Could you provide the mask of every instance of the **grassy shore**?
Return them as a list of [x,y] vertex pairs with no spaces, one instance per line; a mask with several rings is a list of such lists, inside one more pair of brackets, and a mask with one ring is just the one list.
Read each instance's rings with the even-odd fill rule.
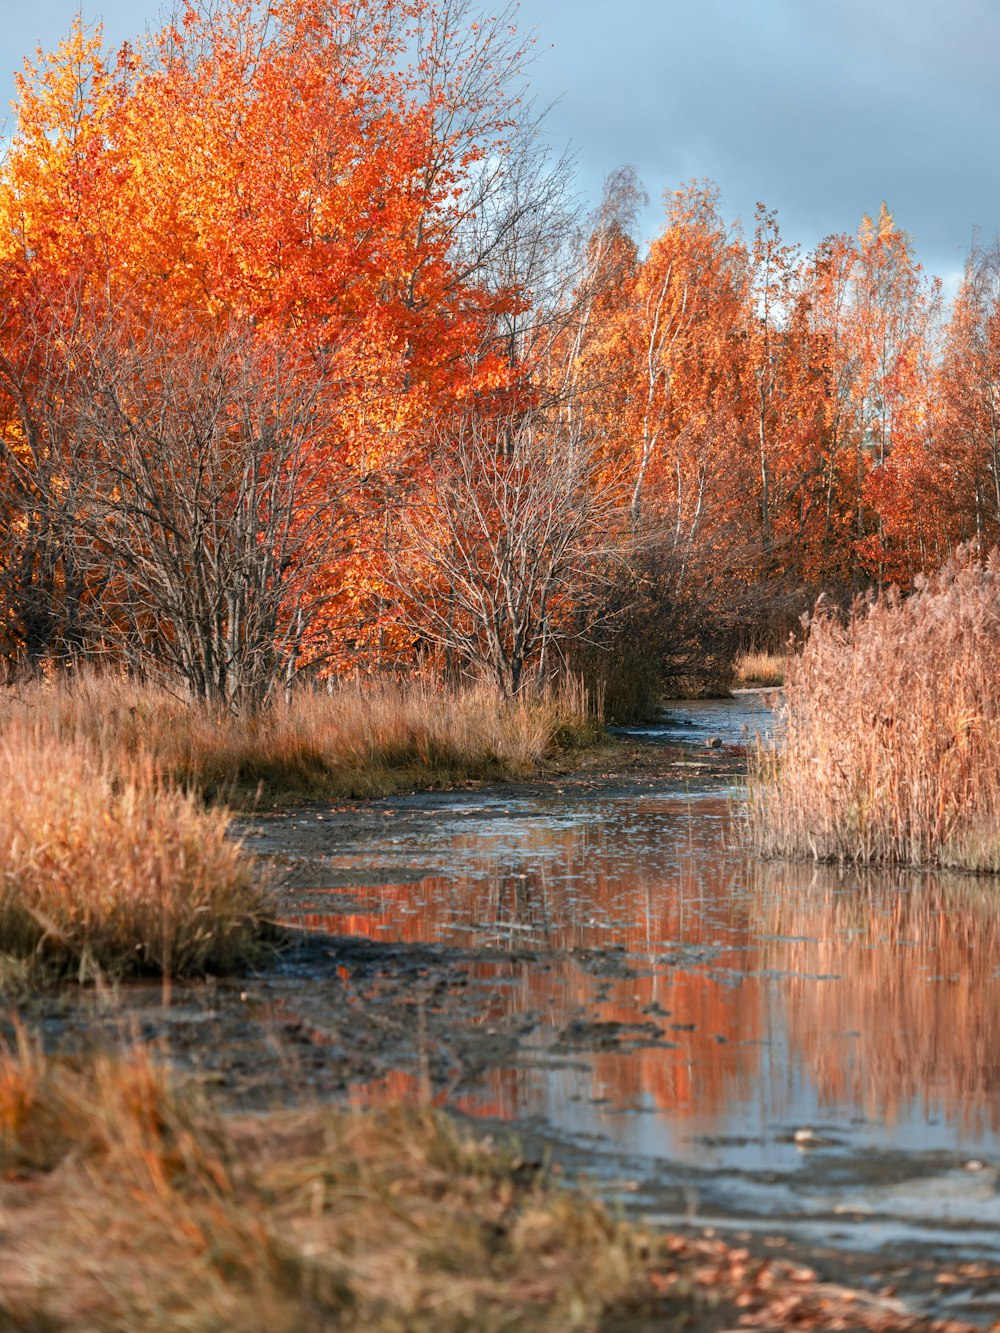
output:
[[74,1062],[47,1058],[23,1035],[0,1063],[0,1208],[18,1221],[5,1237],[5,1274],[0,1295],[0,1328],[27,1333],[221,1332],[304,1333],[335,1328],[380,1333],[523,1333],[733,1327],[743,1314],[768,1327],[854,1328],[917,1333],[931,1326],[879,1300],[817,1282],[813,1272],[710,1240],[653,1235],[631,1226],[594,1200],[551,1184],[535,1162],[463,1135],[442,1115],[421,1108],[360,1114],[317,1107],[241,1121],[218,1117],[198,1096],[173,1091],[163,1070],[141,1049]]
[[811,857],[824,860],[1000,873],[1000,571],[995,557],[985,564],[958,558],[904,600],[894,594],[855,610],[846,623],[825,614],[814,619],[802,654],[789,660],[783,703],[783,733],[780,751],[758,753],[751,776],[748,810],[752,845],[767,855]]
[[83,674],[8,692],[0,718],[0,987],[8,990],[56,975],[186,975],[235,970],[256,962],[276,936],[275,907],[251,861],[229,835],[226,805],[315,797],[371,796],[401,789],[449,785],[469,779],[527,776],[576,747],[596,741],[602,729],[581,687],[572,681],[539,699],[506,700],[488,687],[450,693],[425,682],[340,686],[333,691],[304,691],[258,715],[240,719],[119,676]]
[[783,685],[788,664],[788,654],[756,651],[741,654],[734,663],[734,685],[742,687],[779,687]]
[[233,803],[316,797],[368,797],[416,787],[440,787],[470,779],[526,776],[565,752],[594,742],[603,730],[600,714],[577,681],[571,680],[539,697],[506,699],[488,685],[452,691],[423,680],[374,684],[340,683],[332,691],[304,689],[254,716],[238,717],[117,675],[81,675],[61,678],[9,693],[0,730],[29,720],[39,738],[90,745],[108,771],[128,772],[137,760],[151,765],[157,774],[192,791]]

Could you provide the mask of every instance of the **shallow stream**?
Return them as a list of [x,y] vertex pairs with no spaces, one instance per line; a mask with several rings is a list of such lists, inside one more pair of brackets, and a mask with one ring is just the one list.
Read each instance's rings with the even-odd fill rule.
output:
[[[996,885],[953,877],[872,874],[758,861],[739,849],[739,790],[705,792],[689,789],[587,791],[508,800],[503,794],[430,795],[384,802],[382,827],[322,851],[310,837],[315,884],[297,883],[291,918],[329,933],[470,951],[469,982],[486,997],[474,1020],[488,1035],[515,1027],[520,1040],[470,1087],[457,1075],[445,1101],[461,1113],[512,1123],[549,1146],[572,1168],[628,1193],[630,1207],[651,1220],[761,1228],[860,1251],[922,1249],[952,1261],[1000,1260],[1000,920]],[[745,700],[675,708],[660,726],[635,731],[650,741],[719,735],[727,743],[762,725]],[[390,1070],[383,1078],[353,1086],[354,1099],[371,1102],[407,1091],[407,1079]],[[262,827],[258,843],[295,848],[291,819]]]

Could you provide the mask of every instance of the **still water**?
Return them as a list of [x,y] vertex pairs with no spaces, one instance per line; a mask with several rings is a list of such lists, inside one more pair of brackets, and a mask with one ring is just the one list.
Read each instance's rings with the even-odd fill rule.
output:
[[[466,1114],[514,1123],[553,1146],[575,1169],[625,1188],[637,1209],[655,1220],[737,1221],[743,1227],[774,1226],[855,1248],[925,1245],[966,1257],[1000,1258],[1000,888],[995,881],[851,871],[759,861],[740,850],[740,793],[665,787],[661,790],[558,792],[506,801],[502,794],[438,794],[385,802],[383,828],[317,851],[289,910],[300,923],[332,932],[475,949],[469,980],[488,997],[477,1020],[485,1031],[516,1016],[525,1035],[510,1062],[486,1068],[478,1087],[456,1089],[448,1104]],[[661,728],[645,728],[650,745],[683,729],[734,738],[762,721],[741,700],[674,711]],[[407,1080],[391,1077],[354,1090],[360,1102],[407,1091]]]

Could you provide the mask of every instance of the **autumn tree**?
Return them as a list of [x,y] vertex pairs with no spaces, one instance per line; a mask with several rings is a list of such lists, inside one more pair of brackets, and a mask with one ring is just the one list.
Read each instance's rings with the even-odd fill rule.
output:
[[932,531],[925,531],[928,562],[942,557],[957,544],[976,541],[983,550],[1000,543],[1000,245],[975,248],[970,255],[946,332],[930,423],[931,442],[919,479],[922,498],[931,505],[936,520]]
[[823,382],[808,324],[809,297],[806,265],[797,248],[782,241],[775,213],[758,203],[753,237],[748,256],[748,282],[745,308],[746,328],[742,352],[744,392],[756,464],[751,493],[758,497],[760,577],[782,579],[800,584],[810,579],[808,551],[818,517],[822,471],[820,446]]
[[279,344],[268,344],[248,328],[231,322],[223,335],[208,337],[198,329],[144,327],[137,332],[111,324],[78,351],[74,400],[76,436],[87,442],[88,468],[80,468],[79,562],[92,564],[104,582],[102,595],[89,610],[89,637],[137,670],[183,681],[193,696],[234,711],[251,712],[294,675],[303,646],[305,626],[324,596],[323,573],[346,539],[345,493],[353,484],[333,469],[323,443],[334,425],[327,414],[330,389],[322,367]]
[[19,123],[0,175],[0,502],[3,508],[0,569],[4,656],[8,672],[37,671],[45,660],[69,661],[83,650],[84,605],[94,594],[78,563],[75,533],[79,500],[77,470],[80,449],[70,410],[75,374],[68,347],[88,318],[90,275],[97,268],[99,244],[92,227],[104,175],[105,133],[114,106],[114,90],[103,60],[100,40],[76,26],[54,60],[17,78],[20,106]]
[[628,478],[630,523],[637,551],[628,589],[637,611],[622,616],[634,653],[646,660],[652,644],[657,645],[644,671],[653,679],[667,670],[688,674],[693,660],[716,664],[717,652],[706,641],[729,633],[738,599],[728,595],[743,578],[749,549],[747,531],[753,495],[753,458],[747,456],[744,399],[747,327],[747,256],[739,234],[722,219],[716,188],[697,182],[668,195],[665,227],[642,256],[623,232],[610,231],[598,250],[615,279],[594,306],[581,353],[592,388],[592,416],[602,437],[606,458]]
[[[111,59],[79,24],[55,54],[28,67],[21,82],[18,126],[0,180],[0,264],[8,298],[0,352],[6,472],[11,496],[46,493],[48,510],[20,523],[37,549],[30,560],[36,604],[55,586],[40,533],[54,522],[51,497],[74,492],[67,437],[45,433],[44,450],[23,442],[40,436],[32,420],[61,364],[77,376],[89,364],[97,394],[110,392],[104,330],[113,322],[128,342],[133,402],[194,393],[194,383],[162,360],[191,344],[211,380],[241,347],[251,359],[278,355],[285,372],[300,376],[326,432],[309,443],[309,468],[326,470],[343,540],[326,549],[325,568],[311,571],[312,612],[301,643],[302,661],[337,664],[339,643],[359,646],[358,621],[379,635],[389,606],[377,591],[388,509],[407,493],[407,475],[420,464],[427,423],[453,402],[501,393],[512,377],[500,323],[525,305],[523,264],[508,261],[516,232],[558,186],[544,171],[530,175],[529,132],[513,82],[525,52],[503,18],[480,24],[465,4],[416,0],[281,0],[264,10],[227,0],[219,5],[184,4],[177,20]],[[16,600],[25,579],[8,578],[7,626],[14,638],[38,640]],[[135,461],[142,428],[123,428]],[[153,376],[144,387],[136,378],[144,360]],[[48,631],[33,653],[48,652],[54,637]],[[81,327],[66,325],[65,310],[79,312]],[[285,401],[296,401],[295,385],[283,385]]]
[[465,417],[442,426],[415,502],[400,513],[393,577],[402,613],[422,642],[459,661],[466,670],[492,678],[506,695],[542,688],[560,664],[560,654],[593,620],[580,612],[586,602],[597,616],[602,609],[601,586],[628,552],[623,488],[601,471],[593,440],[568,436],[559,418],[537,411],[509,419]]
[[851,278],[857,258],[854,239],[846,234],[826,237],[806,262],[798,311],[804,353],[819,381],[819,399],[813,448],[819,490],[818,505],[810,534],[809,553],[804,571],[811,588],[850,588],[856,577],[857,563],[854,547],[858,507],[853,391],[855,362],[851,341]]
[[[881,583],[887,576],[907,576],[906,552],[898,560],[892,545],[900,543],[907,517],[900,509],[901,488],[899,479],[920,447],[928,344],[937,291],[927,287],[909,241],[883,203],[877,221],[865,216],[858,233],[856,267],[853,282],[852,341],[856,363],[852,396],[856,417],[858,501],[857,550]],[[866,531],[865,502],[875,511],[870,531]]]
[[57,308],[40,291],[12,283],[9,298],[0,305],[0,491],[4,517],[0,530],[0,616],[2,620],[2,655],[8,675],[36,672],[45,661],[70,661],[83,650],[86,606],[96,591],[85,575],[77,536],[81,469],[85,465],[84,446],[75,430],[72,405],[77,375],[66,353],[67,336],[79,325],[80,311],[71,293]]

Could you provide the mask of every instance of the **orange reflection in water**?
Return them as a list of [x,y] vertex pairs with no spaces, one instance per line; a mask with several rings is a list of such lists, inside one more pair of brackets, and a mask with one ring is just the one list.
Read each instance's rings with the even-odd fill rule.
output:
[[[533,1052],[590,1065],[589,1092],[617,1108],[650,1105],[683,1117],[723,1109],[737,1081],[744,1095],[757,1074],[758,1048],[741,1044],[758,1040],[762,1034],[760,990],[754,985],[733,986],[713,975],[707,965],[738,964],[750,942],[745,915],[732,907],[733,860],[690,848],[663,861],[641,846],[630,850],[599,824],[576,823],[564,828],[540,822],[519,847],[518,870],[497,869],[489,843],[466,834],[453,839],[457,874],[361,889],[369,911],[334,915],[306,914],[295,919],[315,929],[411,943],[440,940],[477,952],[468,974],[491,992],[478,1020],[483,1027],[516,1019],[534,1018]],[[538,1079],[531,1069],[493,1068],[475,1102],[476,1113],[511,1118],[538,1110]],[[364,1094],[382,1100],[400,1091],[391,1079]]]
[[[786,937],[766,944],[768,965],[796,974],[784,983],[785,1012],[792,1044],[810,1068],[824,1102],[854,1102],[871,1118],[893,1122],[915,1101],[929,1114],[940,1109],[968,1129],[1000,1128],[1000,885],[971,877],[847,872],[826,868],[792,872],[788,866],[755,864],[748,867],[750,882],[770,934]],[[852,1058],[847,1059],[837,1035],[852,1032]],[[837,975],[836,984],[810,980],[816,973]]]
[[[520,821],[516,854],[473,829],[448,841],[455,874],[355,891],[370,906],[367,912],[297,918],[320,930],[408,942],[440,941],[475,952],[468,974],[489,993],[477,1021],[483,1026],[533,1018],[526,1065],[488,1070],[480,1094],[462,1105],[479,1113],[510,1119],[544,1110],[544,1097],[605,1099],[610,1108],[655,1107],[708,1133],[734,1103],[757,1104],[770,1120],[787,1115],[793,1088],[808,1083],[820,1104],[890,1123],[921,1113],[948,1116],[969,1130],[1000,1129],[1000,919],[996,884],[953,877],[879,876],[808,866],[754,862],[725,850],[718,819],[709,833],[700,826],[695,804],[690,838],[674,816],[653,839],[600,822]],[[377,1098],[417,1094],[403,1075],[392,1075],[365,1094]],[[662,1044],[651,1044],[649,1024],[656,1024]]]

